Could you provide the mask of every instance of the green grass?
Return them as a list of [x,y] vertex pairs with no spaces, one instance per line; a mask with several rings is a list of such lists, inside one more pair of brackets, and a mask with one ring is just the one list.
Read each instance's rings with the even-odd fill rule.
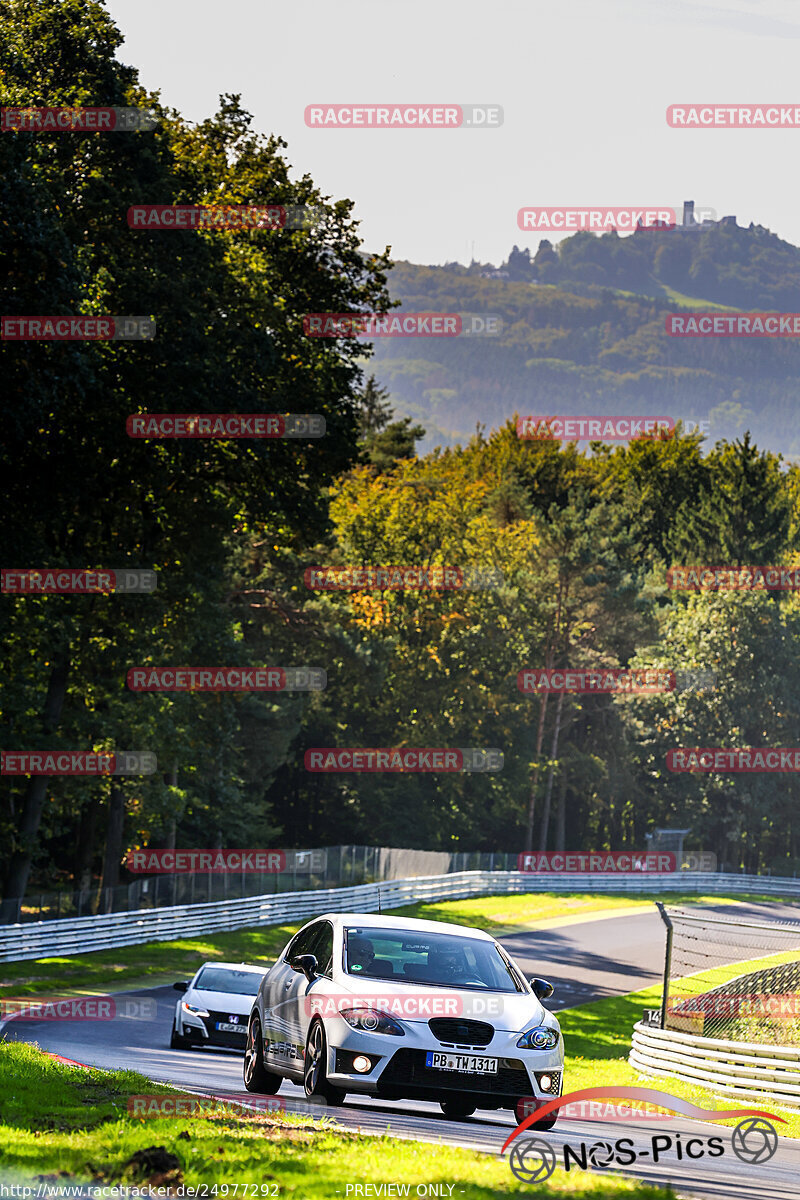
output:
[[106,950],[14,963],[0,964],[0,997],[49,993],[55,989],[60,996],[78,988],[83,993],[109,988],[121,990],[135,986],[152,986],[191,977],[204,960],[263,963],[266,970],[299,924],[259,927],[166,942],[152,942]]
[[615,288],[609,289],[618,295],[636,298],[642,297],[658,299],[666,299],[680,307],[699,312],[714,311],[737,312],[742,311],[732,306],[724,305],[701,298],[690,297],[652,277],[652,288],[635,291]]
[[[510,1172],[507,1160],[452,1147],[361,1135],[282,1114],[196,1118],[133,1119],[127,1112],[127,1097],[139,1094],[170,1094],[170,1090],[132,1072],[81,1071],[52,1061],[34,1047],[18,1043],[0,1044],[0,1172],[5,1183],[29,1184],[44,1177],[61,1185],[78,1183],[208,1187],[233,1183],[270,1186],[254,1194],[312,1200],[330,1200],[346,1194],[347,1184],[387,1183],[415,1185],[435,1183],[453,1185],[451,1195],[468,1200],[489,1200],[528,1191]],[[674,1193],[619,1177],[557,1170],[547,1183],[547,1197],[581,1196],[591,1200],[674,1200]],[[150,1164],[133,1158],[150,1149]]]
[[[285,924],[259,927],[171,941],[146,943],[113,949],[0,965],[0,998],[27,995],[86,993],[159,985],[190,977],[206,959],[270,965],[299,924]],[[434,903],[421,903],[393,910],[389,914],[460,923],[496,934],[528,928],[538,922],[650,906],[659,897],[675,904],[710,902],[736,904],[765,898],[755,896],[739,897],[657,896],[538,893],[534,894],[491,896]]]

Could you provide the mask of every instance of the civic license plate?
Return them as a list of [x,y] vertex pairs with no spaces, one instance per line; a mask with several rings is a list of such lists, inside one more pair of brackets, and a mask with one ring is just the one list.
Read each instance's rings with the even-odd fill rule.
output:
[[437,1069],[475,1074],[496,1074],[498,1070],[498,1059],[478,1056],[438,1052],[426,1052],[426,1066]]
[[243,1034],[247,1034],[247,1025],[237,1024],[226,1022],[217,1022],[216,1027],[217,1031],[238,1033]]

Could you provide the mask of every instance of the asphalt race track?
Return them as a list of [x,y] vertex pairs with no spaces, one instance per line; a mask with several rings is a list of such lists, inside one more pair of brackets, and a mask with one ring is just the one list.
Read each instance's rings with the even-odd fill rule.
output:
[[[150,1077],[192,1091],[241,1096],[246,1103],[258,1100],[242,1090],[242,1057],[227,1051],[172,1051],[167,1047],[177,993],[169,986],[122,994],[156,1001],[156,1021],[132,1016],[103,1021],[7,1021],[3,1032],[6,1038],[36,1042],[44,1049],[85,1064],[114,1069],[132,1068]],[[545,930],[517,933],[500,939],[527,972],[549,978],[557,989],[550,1006],[555,1010],[602,997],[627,993],[659,980],[663,969],[664,928],[656,911],[647,908],[640,914],[557,924]],[[681,1194],[708,1197],[762,1197],[766,1200],[800,1200],[800,1141],[784,1140],[773,1158],[760,1166],[742,1162],[731,1152],[729,1128],[723,1127],[724,1155],[710,1159],[678,1160],[673,1150],[656,1164],[651,1161],[651,1134],[709,1137],[720,1134],[721,1127],[676,1117],[673,1121],[637,1122],[636,1127],[601,1121],[563,1121],[544,1137],[558,1151],[564,1140],[575,1146],[630,1136],[642,1157],[634,1168],[618,1168],[654,1183],[671,1183]],[[325,1111],[340,1124],[367,1133],[454,1144],[496,1154],[515,1124],[511,1112],[483,1113],[462,1122],[445,1119],[437,1105],[424,1102],[391,1102],[349,1097],[343,1107]],[[800,918],[800,906],[775,904],[737,905],[736,912],[760,919],[784,920]],[[300,1088],[285,1081],[279,1095],[287,1111],[310,1112]],[[668,1081],[642,1080],[642,1085],[669,1089]],[[707,905],[709,911],[726,911],[725,905]],[[731,1101],[730,1107],[749,1107]],[[719,1107],[729,1103],[720,1096]]]

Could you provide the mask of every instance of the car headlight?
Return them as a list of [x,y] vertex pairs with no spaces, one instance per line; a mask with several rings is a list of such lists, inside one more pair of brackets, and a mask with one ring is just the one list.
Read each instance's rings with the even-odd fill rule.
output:
[[387,1034],[395,1036],[405,1036],[405,1032],[399,1023],[385,1013],[377,1009],[362,1007],[341,1010],[339,1014],[351,1027],[362,1032]]
[[209,1011],[199,1008],[184,1001],[181,1006],[184,1011],[191,1013],[201,1018],[209,1018]]
[[516,1044],[518,1048],[541,1050],[552,1049],[559,1043],[559,1031],[546,1026],[537,1026],[526,1031],[521,1035]]

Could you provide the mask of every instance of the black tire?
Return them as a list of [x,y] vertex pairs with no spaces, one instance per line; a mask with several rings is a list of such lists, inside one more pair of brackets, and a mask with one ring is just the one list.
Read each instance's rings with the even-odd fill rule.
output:
[[249,1025],[243,1064],[243,1079],[245,1087],[249,1092],[267,1095],[273,1095],[277,1093],[283,1081],[283,1076],[267,1071],[263,1064],[263,1041],[259,1017],[254,1015]]
[[309,1029],[306,1042],[304,1061],[304,1091],[308,1100],[320,1099],[333,1106],[341,1105],[347,1096],[344,1090],[329,1083],[327,1079],[327,1042],[323,1025],[320,1020],[314,1019]]
[[440,1106],[445,1117],[455,1120],[464,1119],[471,1116],[475,1113],[477,1106],[468,1101],[467,1099],[459,1097],[455,1097],[440,1101]]

